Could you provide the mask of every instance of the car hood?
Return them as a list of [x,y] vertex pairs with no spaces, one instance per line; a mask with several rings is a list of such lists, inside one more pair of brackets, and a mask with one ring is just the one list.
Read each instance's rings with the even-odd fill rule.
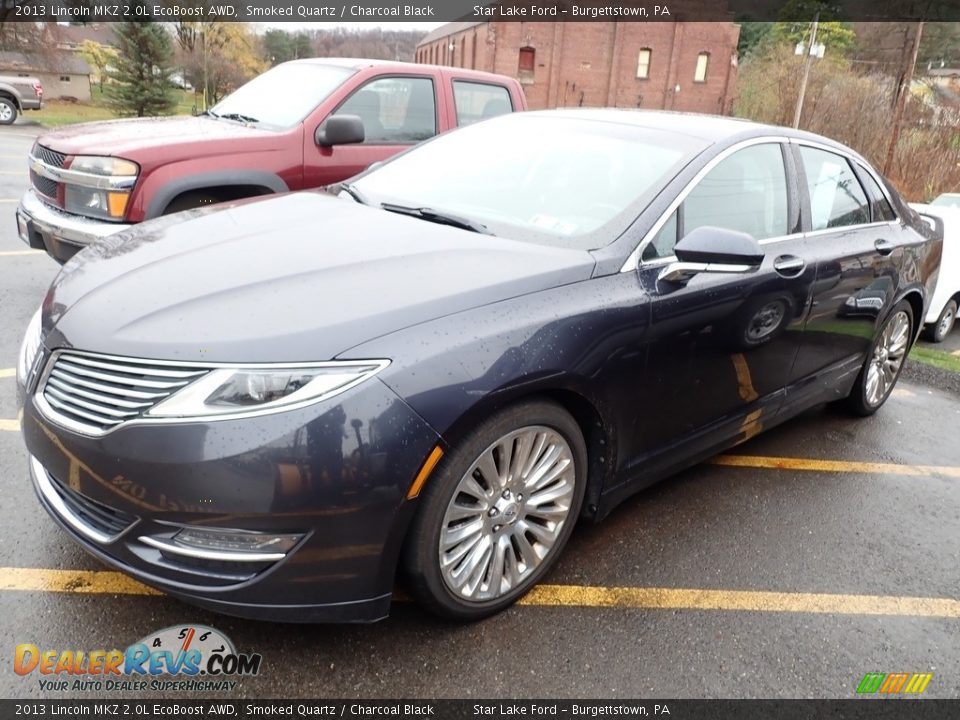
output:
[[141,224],[91,245],[68,262],[53,283],[43,304],[47,348],[66,347],[143,358],[237,362],[317,361],[330,359],[358,344],[405,327],[489,303],[589,278],[595,265],[590,252],[556,248],[492,237],[370,208],[320,192],[303,192],[191,211]]
[[164,163],[182,157],[199,157],[223,152],[217,141],[242,141],[253,144],[244,150],[270,149],[282,145],[281,135],[235,122],[204,117],[168,117],[164,118],[141,118],[89,123],[70,126],[47,133],[38,138],[38,144],[60,153],[71,155],[104,155],[121,157],[141,162],[155,156],[162,149]]

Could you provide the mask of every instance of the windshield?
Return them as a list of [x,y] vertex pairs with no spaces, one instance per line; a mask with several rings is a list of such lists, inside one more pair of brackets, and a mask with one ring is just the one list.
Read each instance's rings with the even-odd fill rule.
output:
[[684,164],[708,145],[705,141],[667,131],[614,122],[520,113],[478,123],[442,136],[400,156],[358,179],[353,187],[372,204],[387,203],[455,215],[486,226],[494,235],[564,247],[594,249],[610,243],[623,231]]
[[212,114],[246,122],[252,122],[267,128],[286,129],[299,123],[350,75],[355,71],[351,69],[313,63],[285,63],[266,72],[242,86],[211,109]]
[[931,202],[931,205],[938,206],[945,206],[949,207],[960,208],[960,195],[950,194],[944,194],[939,196]]

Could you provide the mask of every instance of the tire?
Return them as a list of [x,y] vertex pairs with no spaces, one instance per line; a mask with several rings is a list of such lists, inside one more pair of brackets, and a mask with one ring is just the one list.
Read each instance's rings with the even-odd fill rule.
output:
[[18,111],[15,103],[8,98],[0,97],[0,125],[10,125],[14,123],[18,115]]
[[869,416],[876,412],[888,398],[903,368],[913,335],[914,319],[911,305],[905,300],[898,303],[891,312],[874,340],[864,364],[846,401],[848,409],[858,416]]
[[167,206],[162,214],[167,215],[192,209],[196,209],[221,202],[221,200],[212,194],[200,191],[202,192],[191,192],[181,195],[176,198]]
[[928,340],[935,343],[940,343],[944,341],[953,328],[956,320],[958,306],[956,300],[950,299],[945,306],[937,320],[933,323],[925,328],[924,333],[924,337]]
[[[580,428],[571,415],[553,401],[527,401],[496,413],[475,428],[445,456],[421,493],[419,506],[403,549],[402,567],[408,591],[426,608],[440,616],[463,621],[475,620],[500,612],[526,593],[548,572],[566,544],[578,516],[586,485],[587,452]],[[501,447],[510,448],[511,456],[506,464],[506,490],[503,483]],[[555,477],[538,488],[536,475],[551,476],[556,471]],[[525,445],[528,461],[516,465]],[[545,465],[550,472],[539,473]],[[463,532],[473,525],[476,531]]]

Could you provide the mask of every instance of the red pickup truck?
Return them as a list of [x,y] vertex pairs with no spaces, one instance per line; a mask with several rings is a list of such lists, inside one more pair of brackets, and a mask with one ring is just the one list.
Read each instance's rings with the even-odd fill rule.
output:
[[63,263],[86,245],[144,220],[213,203],[247,197],[323,186],[340,182],[418,142],[449,129],[527,107],[520,83],[507,77],[458,68],[356,59],[313,59],[284,63],[253,79],[201,116],[120,120],[80,125],[57,130],[39,137],[29,156],[30,186],[17,207],[19,236],[32,248],[43,249]]

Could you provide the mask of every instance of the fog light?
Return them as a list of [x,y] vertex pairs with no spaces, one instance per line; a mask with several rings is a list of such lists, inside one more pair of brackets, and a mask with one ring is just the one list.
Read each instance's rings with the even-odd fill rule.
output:
[[209,528],[183,528],[170,539],[151,536],[141,536],[140,541],[165,553],[204,560],[235,562],[265,562],[281,560],[293,549],[302,538],[302,534],[273,534],[234,530],[225,530]]
[[16,215],[19,238],[28,244],[30,243],[29,231],[26,219],[18,212]]

